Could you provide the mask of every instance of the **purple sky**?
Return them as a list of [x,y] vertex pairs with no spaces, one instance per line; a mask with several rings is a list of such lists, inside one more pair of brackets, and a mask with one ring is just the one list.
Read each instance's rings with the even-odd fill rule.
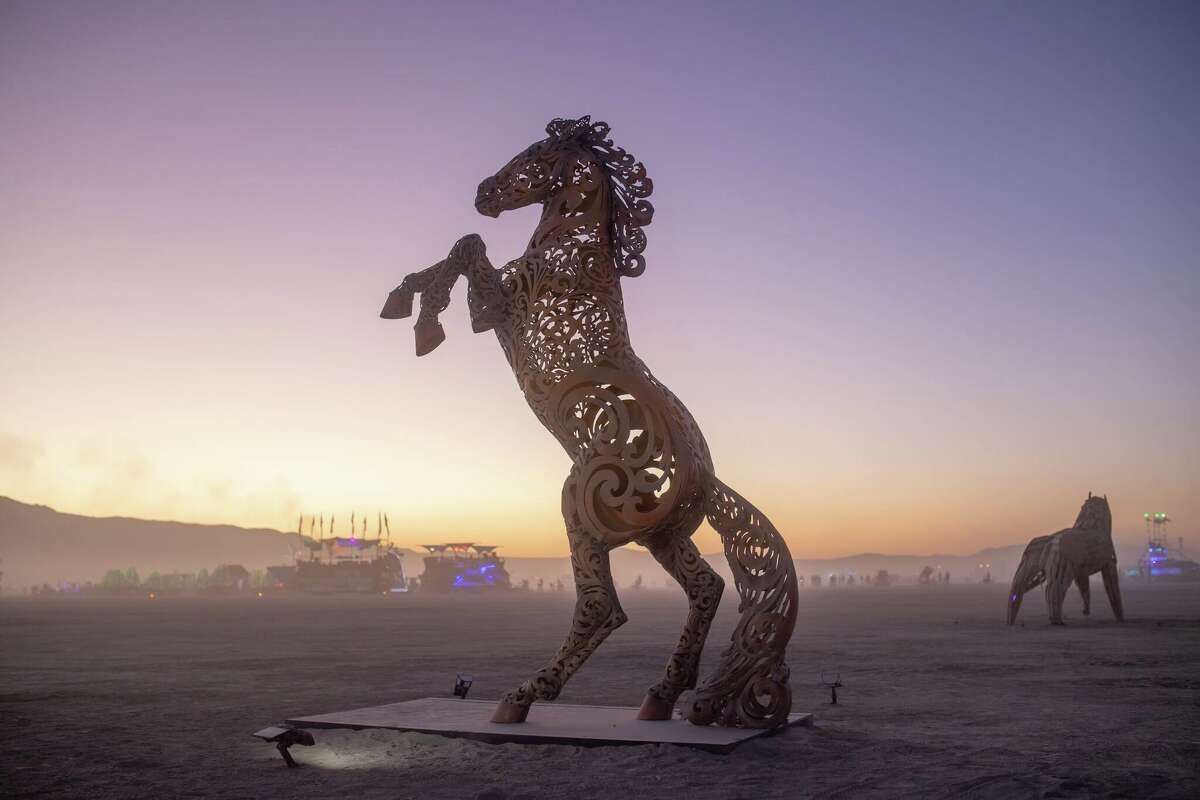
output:
[[645,161],[656,188],[645,275],[624,284],[635,346],[657,374],[685,400],[708,434],[720,475],[773,517],[800,557],[860,551],[969,551],[1069,525],[1088,490],[1109,493],[1118,533],[1139,535],[1141,511],[1167,510],[1187,536],[1200,515],[1200,11],[1195,3],[724,4],[704,12],[688,4],[30,3],[2,1],[0,13],[0,493],[70,511],[291,527],[298,514],[388,511],[406,543],[441,534],[495,540],[516,555],[564,552],[557,496],[569,463],[525,407],[493,339],[470,334],[462,286],[444,320],[449,339],[433,356],[415,359],[410,325],[376,319],[384,295],[407,272],[437,262],[461,234],[480,232],[497,264],[518,255],[537,218],[534,208],[489,221],[472,210],[475,184],[536,138],[551,117],[589,113],[612,124],[614,140]]

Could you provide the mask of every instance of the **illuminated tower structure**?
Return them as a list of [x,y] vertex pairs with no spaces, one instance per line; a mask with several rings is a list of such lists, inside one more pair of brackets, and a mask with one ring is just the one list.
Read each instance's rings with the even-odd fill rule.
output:
[[1143,515],[1147,539],[1146,549],[1139,563],[1139,571],[1142,576],[1149,579],[1165,574],[1163,570],[1163,562],[1169,560],[1169,554],[1167,542],[1167,530],[1170,520],[1165,512],[1145,512]]

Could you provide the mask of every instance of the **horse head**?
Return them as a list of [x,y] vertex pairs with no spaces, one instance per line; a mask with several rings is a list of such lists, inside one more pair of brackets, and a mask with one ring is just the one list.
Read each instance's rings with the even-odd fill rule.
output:
[[1074,526],[1076,529],[1095,530],[1111,534],[1112,524],[1111,513],[1106,495],[1102,496],[1094,496],[1090,492],[1088,498],[1082,506]]
[[485,216],[498,217],[502,212],[536,204],[544,205],[542,221],[534,238],[535,246],[548,236],[588,240],[595,244],[612,247],[617,273],[634,277],[643,271],[646,237],[641,228],[650,223],[654,208],[644,198],[650,195],[653,188],[643,165],[607,138],[610,128],[605,122],[592,123],[589,115],[576,119],[554,119],[546,127],[547,137],[530,145],[497,172],[479,183],[474,207]]

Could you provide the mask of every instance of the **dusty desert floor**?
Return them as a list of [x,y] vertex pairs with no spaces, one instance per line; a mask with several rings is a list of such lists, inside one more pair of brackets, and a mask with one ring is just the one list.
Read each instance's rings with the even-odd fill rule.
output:
[[[1127,623],[1115,624],[1098,583],[1092,618],[1081,617],[1078,595],[1071,593],[1067,628],[1049,627],[1040,596],[1028,597],[1017,628],[1003,625],[1004,586],[846,588],[805,591],[790,654],[796,710],[813,710],[816,726],[750,742],[727,756],[664,746],[592,748],[498,745],[393,732],[318,731],[316,747],[292,749],[305,768],[288,771],[273,748],[248,736],[252,731],[281,718],[449,693],[456,670],[474,673],[473,699],[498,696],[553,653],[570,619],[572,598],[564,594],[517,593],[485,600],[425,596],[0,600],[0,797],[514,798],[1021,797],[1200,797],[1200,586],[1126,586]],[[624,591],[623,601],[630,618],[565,690],[565,702],[636,705],[657,677],[684,617],[684,600],[674,593]],[[736,602],[727,595],[704,662],[711,665],[733,626]],[[818,668],[839,669],[844,686],[836,707],[819,681]]]

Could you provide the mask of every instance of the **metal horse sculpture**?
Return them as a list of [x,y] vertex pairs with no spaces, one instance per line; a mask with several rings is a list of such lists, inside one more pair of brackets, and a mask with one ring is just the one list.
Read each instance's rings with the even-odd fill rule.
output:
[[461,276],[468,278],[468,305],[474,332],[493,330],[532,411],[574,462],[562,490],[562,509],[570,545],[577,599],[571,630],[560,650],[546,666],[504,697],[492,717],[494,722],[523,723],[534,700],[552,700],[606,637],[626,621],[610,572],[609,550],[633,542],[643,545],[686,591],[690,605],[686,625],[661,681],[648,690],[638,719],[668,720],[681,693],[696,686],[701,651],[723,592],[723,580],[703,559],[690,538],[705,517],[720,534],[740,598],[740,620],[714,674],[694,694],[688,716],[692,723],[771,728],[785,723],[791,704],[785,650],[796,621],[797,583],[787,546],[768,518],[716,477],[708,448],[696,422],[680,400],[652,374],[630,345],[619,279],[642,274],[652,185],[643,166],[608,138],[609,126],[586,118],[552,120],[546,137],[530,146],[478,186],[475,208],[488,217],[539,202],[544,209],[525,253],[498,270],[487,260],[483,239],[473,233],[457,241],[444,261],[409,276],[390,294],[380,316],[390,319],[410,316],[415,292],[422,296],[415,332],[417,356],[430,352],[446,338],[437,315],[448,306],[450,289]]
[[1074,580],[1083,599],[1083,615],[1090,615],[1090,576],[1099,571],[1116,620],[1123,621],[1123,608],[1119,585],[1119,572],[1111,533],[1112,519],[1107,497],[1093,497],[1090,492],[1073,527],[1046,536],[1034,537],[1027,546],[1012,581],[1007,610],[1007,621],[1010,626],[1015,622],[1024,594],[1044,583],[1050,623],[1063,626],[1063,602],[1070,585]]

